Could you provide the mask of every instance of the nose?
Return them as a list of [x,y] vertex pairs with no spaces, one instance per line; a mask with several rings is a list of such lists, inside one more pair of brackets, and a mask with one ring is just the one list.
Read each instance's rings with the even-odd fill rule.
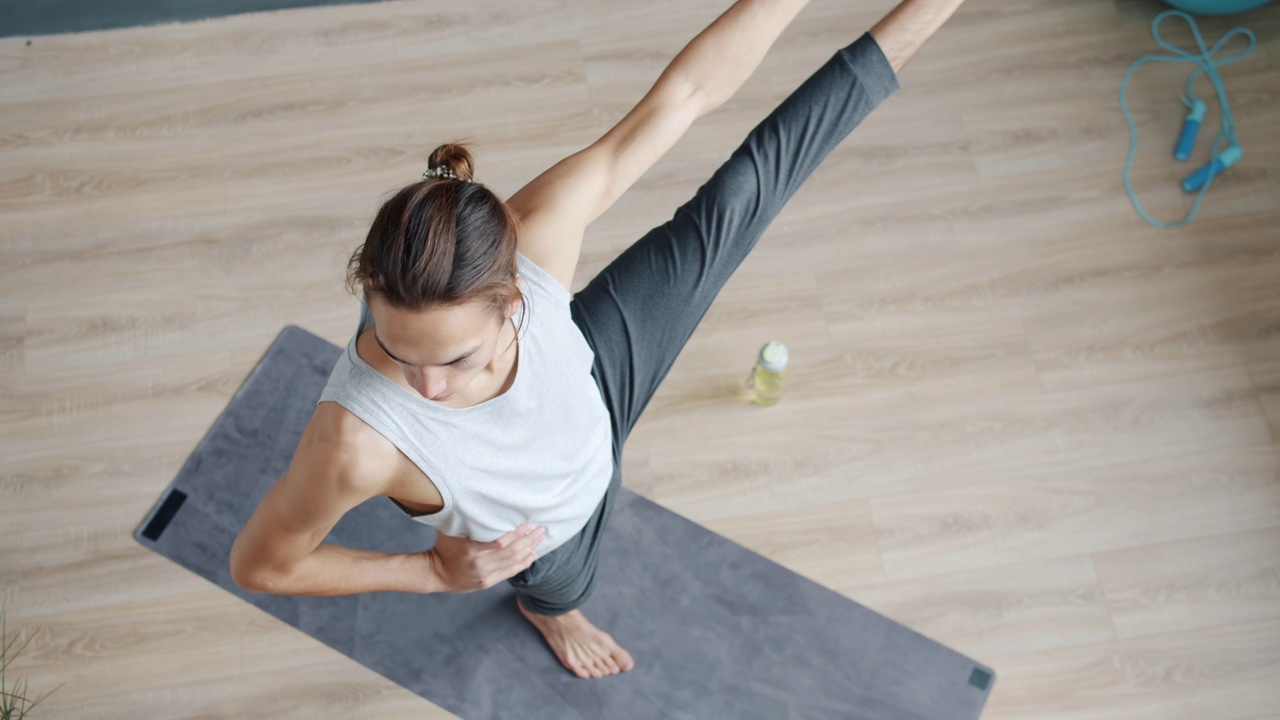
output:
[[419,368],[409,379],[411,386],[420,394],[429,398],[437,397],[445,394],[447,390],[447,378],[442,368]]

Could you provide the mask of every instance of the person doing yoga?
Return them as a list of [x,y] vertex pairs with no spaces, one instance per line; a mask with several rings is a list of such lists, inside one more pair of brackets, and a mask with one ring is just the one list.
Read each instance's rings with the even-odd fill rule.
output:
[[[444,145],[432,152],[423,179],[399,190],[378,212],[365,241],[350,260],[348,281],[362,299],[359,327],[335,367],[286,472],[268,492],[235,540],[230,560],[233,579],[249,591],[301,595],[338,595],[380,591],[467,593],[506,581],[514,588],[519,611],[535,626],[563,665],[579,677],[604,677],[634,668],[634,658],[579,610],[593,592],[599,545],[621,484],[621,451],[628,434],[714,298],[789,198],[822,160],[868,113],[897,88],[897,73],[963,0],[904,0],[862,37],[838,52],[772,112],[671,220],[638,239],[575,295],[570,292],[585,230],[669,150],[696,119],[725,102],[751,74],[806,0],[739,0],[682,49],[636,106],[598,141],[552,166],[505,202],[476,180],[472,156],[462,146]],[[436,528],[436,543],[427,551],[405,554],[362,551],[322,542],[344,512],[375,496],[387,497],[408,516]]]

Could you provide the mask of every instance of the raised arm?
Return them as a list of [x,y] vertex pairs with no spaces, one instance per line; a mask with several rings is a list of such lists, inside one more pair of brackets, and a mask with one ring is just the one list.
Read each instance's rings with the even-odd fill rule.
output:
[[[508,202],[522,220],[519,250],[570,289],[586,226],[596,219],[676,143],[694,120],[721,105],[744,83],[782,32],[808,0],[740,0],[688,44],[666,68],[650,91],[621,121],[591,146],[560,162],[514,195]],[[897,73],[960,6],[964,0],[903,0],[869,31]]]
[[509,204],[521,220],[520,251],[569,288],[577,262],[585,227],[605,211],[678,141],[695,119],[712,111],[733,95],[761,62],[766,52],[808,0],[739,0],[689,43],[666,68],[650,91],[620,122],[590,146],[555,165],[509,199]]
[[895,72],[900,72],[907,62],[942,26],[965,0],[904,0],[869,31]]

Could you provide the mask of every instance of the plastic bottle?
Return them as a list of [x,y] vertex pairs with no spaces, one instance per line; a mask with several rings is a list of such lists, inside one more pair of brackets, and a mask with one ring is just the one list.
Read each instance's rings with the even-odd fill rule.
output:
[[785,345],[777,341],[771,341],[762,346],[747,385],[753,390],[755,403],[762,406],[772,406],[781,399],[788,360],[788,351]]

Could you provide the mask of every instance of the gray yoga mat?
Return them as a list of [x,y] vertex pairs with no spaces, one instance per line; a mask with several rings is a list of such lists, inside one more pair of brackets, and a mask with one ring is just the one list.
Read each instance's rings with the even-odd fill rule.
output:
[[191,21],[237,14],[313,6],[378,2],[383,0],[0,0],[0,37],[44,35]]
[[[520,616],[508,585],[465,595],[376,593],[330,599],[246,594],[229,578],[228,555],[235,536],[272,484],[285,471],[340,349],[298,327],[284,329],[135,533],[141,543],[440,706],[468,719],[767,718],[954,720],[978,718],[995,677],[992,670],[624,489],[602,546],[597,592],[582,610],[631,652],[637,663],[633,671],[602,679],[580,680],[562,667],[533,627]],[[327,540],[356,548],[397,552],[421,551],[433,545],[434,531],[408,519],[383,498],[374,498],[345,515]],[[283,687],[292,681],[283,674],[277,680]]]

